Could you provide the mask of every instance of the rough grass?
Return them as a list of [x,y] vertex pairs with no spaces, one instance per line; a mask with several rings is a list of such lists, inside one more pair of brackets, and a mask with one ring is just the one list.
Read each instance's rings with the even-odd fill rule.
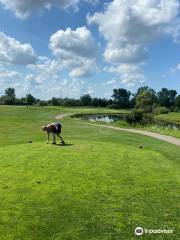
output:
[[[180,148],[173,145],[144,136],[91,126],[83,125],[77,121],[69,118],[63,120],[64,136],[68,146],[55,146],[45,144],[45,137],[39,128],[42,124],[54,120],[54,116],[66,112],[75,111],[74,109],[48,108],[28,108],[14,107],[0,108],[1,113],[0,117],[1,123],[0,133],[4,136],[0,140],[0,200],[0,240],[12,240],[16,239],[29,240],[115,240],[136,239],[134,232],[135,227],[139,226],[149,229],[174,229],[174,234],[168,235],[145,235],[142,239],[178,239],[179,224],[178,202],[180,181],[179,170]],[[29,138],[33,141],[31,145],[26,142]],[[143,150],[137,147],[143,143]]]
[[172,137],[180,138],[180,130],[171,128],[166,126],[159,126],[155,124],[151,124],[145,125],[144,126],[140,124],[136,124],[136,125],[129,124],[124,121],[116,121],[118,122],[110,123],[113,125],[118,127],[127,128],[131,128],[144,130],[153,132],[158,133],[169,136],[174,136]]
[[180,112],[171,112],[167,114],[163,114],[155,116],[156,119],[167,121],[173,123],[175,123],[180,124]]

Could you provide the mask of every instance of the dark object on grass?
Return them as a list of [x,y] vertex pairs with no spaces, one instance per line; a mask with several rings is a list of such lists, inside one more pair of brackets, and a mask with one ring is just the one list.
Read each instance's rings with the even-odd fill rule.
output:
[[43,183],[40,181],[35,182],[38,184],[39,184]]
[[72,144],[67,144],[69,143],[61,144],[63,143],[59,143],[57,144],[56,145],[56,146],[63,147],[69,147],[74,145]]
[[32,143],[32,140],[27,141],[30,143]]
[[142,149],[144,147],[141,145],[139,145],[139,148]]

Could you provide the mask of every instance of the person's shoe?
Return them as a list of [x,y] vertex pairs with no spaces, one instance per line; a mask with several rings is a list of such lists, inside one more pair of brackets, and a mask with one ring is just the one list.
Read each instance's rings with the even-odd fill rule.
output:
[[62,140],[61,144],[65,145],[65,142],[63,141]]
[[55,145],[56,145],[56,142],[51,143]]

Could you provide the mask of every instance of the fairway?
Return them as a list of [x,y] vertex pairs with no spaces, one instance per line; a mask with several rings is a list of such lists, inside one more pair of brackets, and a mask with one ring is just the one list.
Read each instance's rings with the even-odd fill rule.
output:
[[[100,126],[91,126],[83,124],[68,116],[61,120],[63,127],[63,135],[67,144],[66,146],[45,144],[46,136],[41,130],[41,126],[49,122],[56,122],[55,117],[59,114],[86,112],[113,112],[113,110],[98,109],[47,107],[14,107],[0,106],[0,212],[0,240],[125,240],[137,239],[134,233],[136,226],[148,229],[170,229],[174,230],[173,234],[158,234],[154,235],[146,234],[141,239],[179,239],[179,201],[180,173],[179,169],[180,147],[145,136],[126,132],[117,131],[113,129],[106,129]],[[141,150],[138,145],[144,146]],[[27,142],[31,139],[32,143]]]

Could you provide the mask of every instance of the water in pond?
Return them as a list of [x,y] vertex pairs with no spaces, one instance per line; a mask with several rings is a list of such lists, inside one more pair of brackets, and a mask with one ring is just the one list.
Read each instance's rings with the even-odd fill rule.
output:
[[[86,120],[88,120],[92,122],[98,122],[111,123],[117,121],[124,120],[125,118],[125,114],[112,114],[106,115],[98,114],[90,115],[92,114],[87,114],[82,117],[82,118]],[[151,123],[156,127],[165,127],[171,129],[178,130],[180,129],[180,125],[178,124],[167,122],[159,120],[155,120]]]
[[123,114],[120,114],[116,115],[85,115],[83,118],[92,122],[102,122],[109,123],[120,120],[123,120],[124,116]]

